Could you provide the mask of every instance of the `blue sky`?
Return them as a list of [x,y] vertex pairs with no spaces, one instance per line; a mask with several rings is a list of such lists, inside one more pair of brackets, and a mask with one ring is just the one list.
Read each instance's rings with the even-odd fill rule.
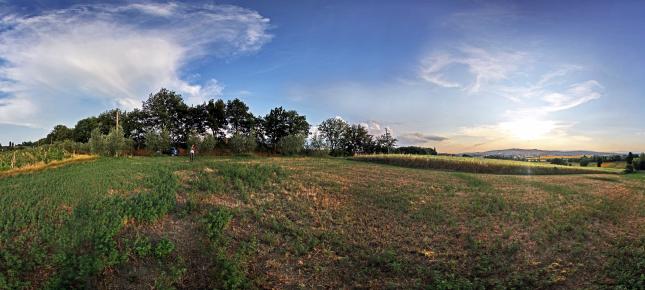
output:
[[0,143],[38,139],[58,123],[73,126],[78,119],[116,107],[131,109],[162,86],[181,92],[189,104],[212,98],[243,98],[256,114],[266,114],[272,107],[281,106],[298,110],[314,125],[327,118],[337,116],[354,123],[362,123],[377,135],[389,127],[403,145],[435,146],[442,152],[464,152],[515,147],[551,149],[584,149],[608,151],[645,151],[645,57],[645,36],[641,31],[645,24],[645,4],[634,1],[577,1],[234,1],[212,2],[95,2],[36,1],[0,1],[0,130]]

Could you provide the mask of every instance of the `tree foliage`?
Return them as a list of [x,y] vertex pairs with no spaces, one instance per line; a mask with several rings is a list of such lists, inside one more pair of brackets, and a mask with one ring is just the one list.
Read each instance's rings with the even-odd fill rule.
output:
[[300,115],[294,110],[285,111],[282,107],[278,107],[271,110],[264,118],[262,124],[264,130],[264,134],[267,138],[267,142],[270,147],[274,147],[284,138],[288,136],[302,136],[306,137],[308,135],[310,126],[305,117]]
[[249,133],[253,130],[256,123],[256,119],[251,112],[250,114],[249,107],[245,103],[240,100],[236,98],[236,99],[228,101],[226,108],[226,122],[228,123],[229,129],[228,128],[229,133],[233,135],[239,133]]
[[331,118],[324,121],[318,126],[318,130],[320,134],[326,141],[326,143],[329,148],[330,154],[335,155],[340,155],[344,153],[343,147],[344,143],[346,143],[344,139],[345,133],[349,127],[349,124],[343,120],[339,118]]

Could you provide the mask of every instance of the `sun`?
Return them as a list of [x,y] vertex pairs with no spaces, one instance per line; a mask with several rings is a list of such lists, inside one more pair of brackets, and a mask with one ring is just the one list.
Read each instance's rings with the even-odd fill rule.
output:
[[553,121],[540,120],[529,118],[523,118],[512,121],[506,122],[501,124],[501,128],[507,133],[515,138],[522,140],[532,140],[541,139],[547,136],[551,132],[555,129],[556,125]]

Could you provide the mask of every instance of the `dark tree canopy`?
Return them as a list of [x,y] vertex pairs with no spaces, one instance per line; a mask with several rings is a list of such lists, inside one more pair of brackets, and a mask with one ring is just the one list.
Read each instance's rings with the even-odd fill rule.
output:
[[74,138],[74,131],[64,125],[58,125],[53,128],[53,130],[46,137],[46,142],[48,143],[59,142],[67,140],[73,140]]
[[212,134],[222,138],[225,136],[225,131],[227,124],[228,126],[226,111],[226,105],[224,101],[220,99],[216,101],[210,100],[206,105],[207,116],[206,117],[206,125],[210,129]]
[[136,148],[140,148],[143,147],[145,142],[146,124],[147,115],[142,111],[138,109],[134,109],[133,111],[125,113],[123,117],[120,122],[123,129],[124,137],[132,139]]
[[180,95],[172,91],[166,89],[162,89],[154,95],[150,95],[148,99],[143,104],[143,110],[147,118],[146,123],[147,127],[160,131],[164,129],[169,131],[173,140],[177,142],[180,142],[186,138],[186,116],[188,112],[188,107],[184,102]]
[[237,98],[233,100],[229,100],[226,106],[226,120],[229,126],[229,133],[233,134],[238,133],[247,133],[251,132],[254,128],[256,123],[256,119],[253,114],[249,112],[249,107],[245,103]]
[[373,144],[373,137],[369,134],[367,129],[363,125],[355,124],[350,126],[346,127],[344,134],[344,142],[343,146],[346,154],[349,155],[353,155],[359,153],[364,153],[368,152]]
[[270,113],[265,116],[263,122],[264,134],[266,135],[268,144],[273,147],[283,138],[290,135],[302,135],[307,136],[309,131],[310,126],[305,117],[300,115],[294,110],[286,111],[282,107],[278,107],[271,110]]
[[87,117],[89,118],[82,119],[77,122],[74,131],[74,141],[78,142],[87,143],[91,135],[92,130],[98,126],[98,118],[94,117]]
[[337,155],[342,154],[343,137],[345,132],[349,126],[349,124],[343,120],[339,118],[331,118],[324,121],[318,126],[318,130],[321,136],[325,139],[328,146],[332,155]]

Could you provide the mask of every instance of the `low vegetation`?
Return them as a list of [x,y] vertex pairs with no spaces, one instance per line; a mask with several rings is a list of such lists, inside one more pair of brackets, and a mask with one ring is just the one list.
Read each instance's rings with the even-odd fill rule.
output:
[[385,164],[416,168],[436,169],[477,173],[507,174],[526,175],[572,174],[619,173],[623,171],[606,168],[566,166],[533,162],[465,157],[441,156],[422,155],[424,156],[412,155],[389,154],[387,155],[360,155],[349,158],[352,160]]
[[134,158],[107,158],[36,172],[0,178],[0,289],[69,288],[118,289],[156,288],[225,289],[256,288],[364,288],[501,289],[598,288],[637,289],[644,287],[643,271],[645,231],[645,179],[643,174],[620,175],[518,176],[427,170],[358,162],[343,159],[294,157],[269,158],[241,157],[200,158],[192,163],[183,158]]

